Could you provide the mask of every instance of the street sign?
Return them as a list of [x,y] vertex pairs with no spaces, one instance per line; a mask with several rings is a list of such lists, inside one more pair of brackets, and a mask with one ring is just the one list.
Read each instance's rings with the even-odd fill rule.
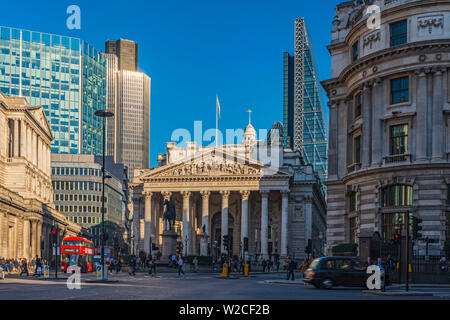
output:
[[96,266],[97,280],[102,280],[102,268],[100,264],[99,264]]

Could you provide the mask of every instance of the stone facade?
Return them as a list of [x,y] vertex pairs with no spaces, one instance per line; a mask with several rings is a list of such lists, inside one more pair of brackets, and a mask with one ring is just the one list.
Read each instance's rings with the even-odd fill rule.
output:
[[[188,143],[186,148],[178,148],[175,143],[167,143],[167,154],[160,154],[158,158],[160,165],[148,170],[141,170],[131,185],[133,192],[133,207],[135,246],[135,252],[144,251],[148,254],[153,242],[159,247],[162,243],[164,199],[172,198],[175,203],[177,214],[176,230],[179,235],[178,241],[185,254],[218,256],[221,252],[233,255],[242,255],[244,239],[248,238],[248,250],[244,253],[253,257],[257,255],[266,257],[270,254],[290,255],[298,259],[304,258],[308,239],[312,240],[313,248],[316,253],[322,252],[326,223],[326,206],[319,178],[310,165],[304,165],[299,152],[283,150],[281,139],[274,139],[267,154],[269,161],[263,161],[261,154],[256,152],[258,148],[264,147],[264,143],[256,140],[256,131],[250,124],[245,131],[245,138],[243,144],[214,147],[197,147],[195,143]],[[228,253],[221,240],[225,234],[232,238],[232,247]]]
[[7,97],[0,93],[0,249],[0,257],[9,258],[30,258],[38,255],[49,260],[51,256],[51,250],[48,236],[52,227],[58,225],[60,237],[78,235],[83,231],[79,226],[69,223],[63,215],[56,211],[53,202],[53,191],[51,182],[50,155],[51,142],[53,137],[42,107],[35,107],[28,104],[24,98],[13,98]]
[[[331,45],[328,47],[332,58],[331,79],[322,83],[328,94],[330,112],[328,200],[327,239],[330,248],[340,243],[359,242],[359,238],[370,236],[378,232],[384,241],[390,241],[394,231],[406,228],[402,216],[408,212],[422,219],[423,236],[435,241],[429,245],[429,255],[441,255],[449,234],[449,211],[448,190],[450,182],[450,80],[448,70],[450,66],[450,1],[438,1],[398,0],[394,1],[347,1],[337,6]],[[366,14],[370,5],[377,5],[381,10],[381,24],[379,29],[369,28],[376,20]],[[415,241],[415,254],[425,254],[425,242]]]

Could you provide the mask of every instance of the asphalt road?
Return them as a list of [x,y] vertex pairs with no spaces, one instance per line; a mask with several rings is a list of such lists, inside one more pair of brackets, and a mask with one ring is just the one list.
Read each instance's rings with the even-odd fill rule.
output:
[[123,273],[122,274],[109,276],[110,280],[118,280],[118,282],[105,284],[91,283],[86,283],[85,280],[94,279],[94,274],[82,275],[81,284],[81,289],[68,290],[66,281],[62,280],[22,278],[15,276],[8,277],[4,280],[0,280],[0,300],[117,300],[387,300],[407,299],[416,300],[450,300],[450,288],[428,289],[423,288],[415,291],[438,293],[439,296],[429,297],[384,297],[364,295],[361,288],[335,288],[331,290],[319,290],[309,286],[299,285],[273,284],[265,284],[264,280],[273,280],[284,279],[284,274],[256,275],[249,278],[229,279],[221,279],[215,274],[188,274],[184,277],[179,278],[176,274],[158,274],[155,278],[145,274],[137,274],[136,278]]

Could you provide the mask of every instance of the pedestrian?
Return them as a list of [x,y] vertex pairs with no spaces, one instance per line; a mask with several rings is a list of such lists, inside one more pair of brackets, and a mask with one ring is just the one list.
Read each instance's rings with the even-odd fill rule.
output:
[[175,254],[173,254],[171,260],[173,268],[177,268],[177,258]]
[[131,269],[129,273],[130,275],[134,276],[136,275],[136,271],[137,261],[136,257],[132,256],[131,260],[130,261],[130,267]]
[[386,274],[386,284],[387,286],[391,285],[392,281],[391,277],[392,273],[395,269],[396,264],[391,255],[389,255],[387,259],[385,264]]
[[277,274],[279,272],[280,264],[280,260],[278,256],[275,263],[276,264]]
[[372,265],[373,265],[372,260],[371,262],[371,257],[368,257],[366,263],[365,261],[364,267],[367,268]]
[[152,260],[150,262],[150,269],[151,273],[153,276],[156,275],[156,262]]
[[115,266],[116,270],[116,274],[120,272],[121,270],[121,260],[119,257],[118,260]]
[[192,261],[194,265],[194,272],[197,273],[198,271],[198,261],[197,257],[194,257],[193,261]]
[[386,274],[384,265],[380,256],[377,260],[377,266],[380,270],[381,282],[381,289],[384,293],[386,284],[385,274]]
[[21,269],[20,277],[21,275],[22,277],[22,274],[26,273],[27,277],[29,276],[29,273],[26,259],[24,258],[22,262]]
[[264,258],[262,261],[263,274],[264,273],[266,272],[267,262]]
[[295,279],[295,271],[297,267],[297,265],[295,261],[290,259],[291,258],[287,258],[287,279],[285,280],[289,280],[292,278],[293,282]]
[[41,260],[36,254],[35,265],[35,269],[34,276],[38,276],[38,278],[41,274]]
[[268,263],[268,272],[270,273],[272,270],[273,266],[273,262],[271,257],[270,256]]
[[300,269],[303,277],[304,279],[306,271],[309,267],[310,263],[308,257],[306,257],[303,262],[301,266],[300,265]]
[[182,273],[184,277],[185,275],[183,268],[184,260],[183,262],[183,258],[180,254],[178,261],[178,276],[181,276],[181,272]]

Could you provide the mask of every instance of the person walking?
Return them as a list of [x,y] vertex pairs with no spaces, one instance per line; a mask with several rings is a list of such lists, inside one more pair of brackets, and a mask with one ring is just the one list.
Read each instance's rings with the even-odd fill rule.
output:
[[295,261],[288,258],[287,261],[287,279],[285,280],[290,280],[292,277],[292,281],[296,280],[295,279],[295,270],[297,266],[296,262]]
[[178,276],[182,276],[181,275],[182,272],[184,278],[185,275],[183,268],[184,262],[184,261],[182,256],[180,254],[178,261]]
[[36,254],[35,265],[35,269],[34,276],[38,276],[38,278],[41,274],[41,260]]
[[264,273],[266,272],[267,262],[264,258],[262,261],[263,274]]
[[29,274],[27,262],[25,258],[24,258],[22,262],[21,269],[20,277],[21,275],[22,277],[22,274],[26,273],[26,274],[28,278]]
[[136,274],[136,271],[137,261],[136,257],[133,256],[130,261],[130,265],[131,271],[128,273],[133,276],[137,275]]
[[193,262],[192,260],[194,267],[194,272],[197,273],[198,271],[198,261],[197,257],[194,257]]
[[382,259],[380,256],[377,260],[377,266],[380,270],[381,280],[381,291],[385,292],[386,280],[386,272],[385,267],[382,261]]

